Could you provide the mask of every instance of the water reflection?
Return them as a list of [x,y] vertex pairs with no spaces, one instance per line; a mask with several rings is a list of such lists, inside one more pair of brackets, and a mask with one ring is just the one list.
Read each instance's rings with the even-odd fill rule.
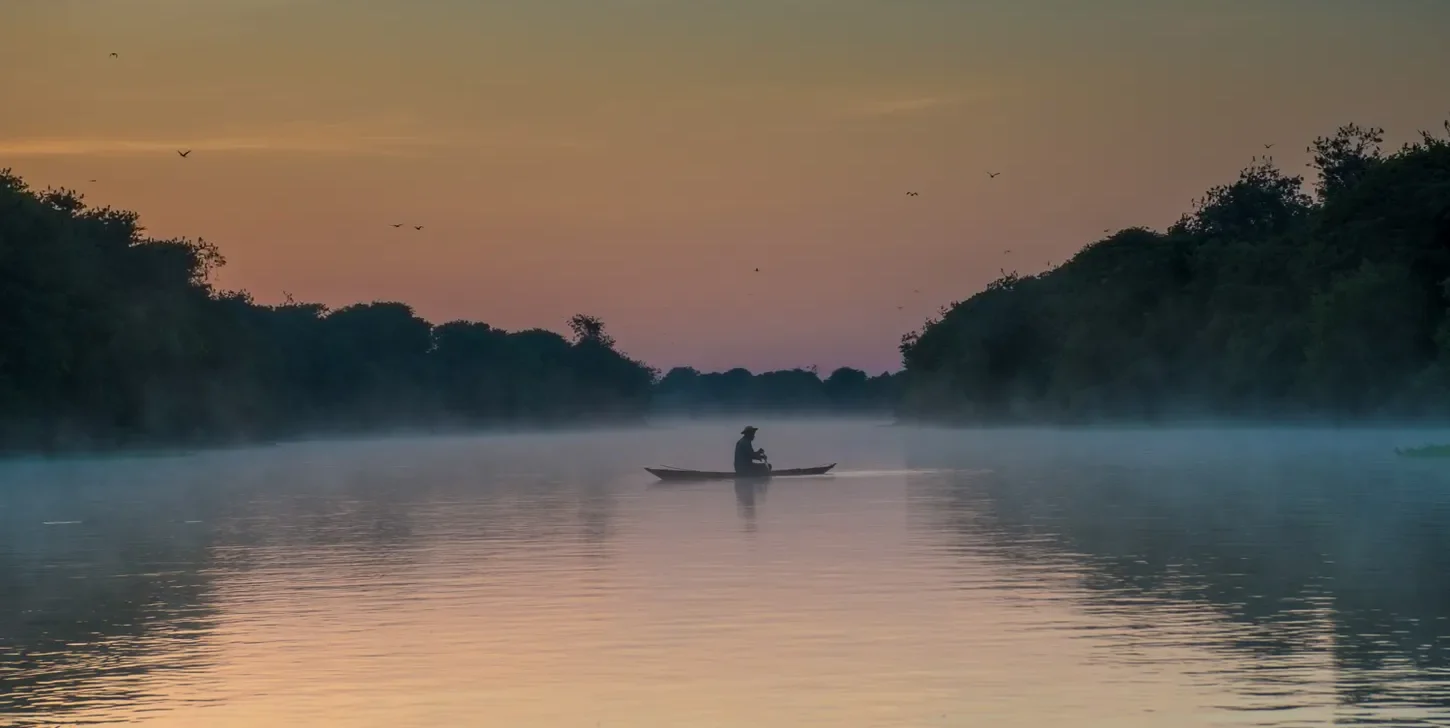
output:
[[381,448],[369,443],[305,444],[158,458],[103,458],[53,462],[23,461],[0,464],[0,714],[5,724],[40,725],[107,718],[109,705],[124,716],[164,684],[157,673],[187,671],[192,704],[213,703],[204,685],[216,663],[212,636],[220,627],[219,590],[232,599],[276,598],[290,591],[315,598],[386,583],[427,562],[430,545],[440,539],[473,544],[478,558],[521,549],[566,550],[575,542],[591,544],[593,556],[604,557],[615,511],[615,495],[608,485],[620,468],[537,458],[537,447],[503,447],[496,443],[464,448],[445,441],[423,440]]
[[769,481],[765,479],[749,478],[737,478],[734,483],[734,487],[738,511],[744,522],[744,527],[747,532],[753,533],[757,530],[756,515],[757,500],[763,500],[768,490]]
[[184,670],[206,664],[205,633],[216,624],[210,601],[213,533],[197,521],[205,505],[177,488],[153,488],[148,502],[116,503],[109,499],[105,488],[138,485],[123,478],[101,484],[98,469],[81,464],[70,468],[43,468],[30,463],[7,466],[0,484],[0,618],[0,715],[12,715],[16,725],[62,722],[87,705],[130,701],[142,694],[149,678],[159,671]]
[[[1186,445],[1182,437],[1141,433],[1114,441],[1103,435],[995,434],[953,453],[919,442],[911,459],[914,466],[935,467],[990,466],[989,472],[917,478],[913,485],[916,505],[936,527],[954,534],[959,552],[1004,559],[1033,573],[1046,563],[1071,573],[1088,595],[1083,608],[1136,622],[1136,640],[1115,636],[1107,646],[1122,655],[1146,644],[1192,640],[1211,651],[1253,659],[1202,665],[1203,680],[1235,680],[1247,701],[1236,709],[1280,711],[1286,721],[1296,709],[1332,704],[1337,723],[1371,723],[1419,720],[1450,722],[1450,471],[1401,461],[1347,434],[1267,435],[1245,432],[1209,447]],[[1176,605],[1205,606],[1216,621],[1205,630],[1197,610],[1184,611]],[[1331,676],[1324,696],[1320,671]]]

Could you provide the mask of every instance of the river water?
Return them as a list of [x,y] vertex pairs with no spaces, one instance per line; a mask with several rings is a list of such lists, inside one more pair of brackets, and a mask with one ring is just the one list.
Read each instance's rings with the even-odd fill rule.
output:
[[838,461],[835,474],[738,487],[732,482],[662,486],[640,468],[651,463],[715,469],[726,465],[741,422],[693,423],[608,432],[315,442],[188,454],[0,463],[0,724],[190,726],[864,727],[869,726],[1276,726],[1363,723],[1450,725],[1450,461],[1397,459],[1392,447],[1450,440],[1447,432],[1207,430],[926,430],[860,422],[755,422],[778,468]]

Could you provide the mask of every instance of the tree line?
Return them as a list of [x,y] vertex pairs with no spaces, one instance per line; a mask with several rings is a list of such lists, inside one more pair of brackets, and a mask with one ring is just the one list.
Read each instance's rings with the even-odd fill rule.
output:
[[846,367],[838,368],[823,380],[814,368],[781,370],[752,374],[748,369],[736,368],[723,372],[702,373],[690,367],[673,368],[659,380],[654,390],[654,406],[657,411],[693,415],[722,414],[736,412],[814,413],[826,414],[839,413],[888,412],[894,408],[897,396],[898,376],[887,372],[872,377],[860,370]]
[[1269,159],[1257,160],[1229,184],[1214,187],[1168,230],[1126,229],[1087,246],[1062,265],[1037,275],[1006,274],[902,339],[904,378],[900,414],[909,418],[975,422],[1141,420],[1202,416],[1282,419],[1445,418],[1450,408],[1450,140],[1427,132],[1394,152],[1384,151],[1384,130],[1350,124],[1309,144],[1314,179],[1287,174]]
[[639,420],[651,411],[659,393],[672,411],[699,411],[724,404],[729,409],[770,402],[851,407],[887,406],[864,374],[845,369],[823,383],[810,372],[695,374],[698,386],[682,387],[682,369],[660,380],[656,370],[622,353],[600,319],[582,314],[570,319],[568,336],[542,329],[509,331],[471,320],[431,324],[401,302],[371,302],[332,308],[315,303],[258,304],[247,292],[219,290],[212,281],[225,260],[216,246],[204,240],[147,238],[134,212],[90,207],[70,189],[35,191],[8,170],[0,170],[0,450],[242,441],[320,431],[351,432],[389,427],[465,427]]

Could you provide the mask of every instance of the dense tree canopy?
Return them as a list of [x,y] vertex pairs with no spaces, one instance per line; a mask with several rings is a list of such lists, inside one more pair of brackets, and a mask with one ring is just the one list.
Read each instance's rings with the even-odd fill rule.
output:
[[88,208],[71,191],[31,191],[17,176],[0,172],[0,448],[253,438],[319,429],[353,430],[390,425],[469,425],[515,422],[543,423],[592,417],[639,417],[649,405],[655,371],[617,351],[599,319],[581,315],[572,320],[573,340],[545,330],[511,332],[461,320],[434,326],[400,302],[363,303],[331,310],[320,304],[257,305],[246,293],[218,291],[209,282],[223,259],[215,247],[201,240],[156,240],[144,237],[133,213]]
[[1181,416],[1298,417],[1445,417],[1450,408],[1450,141],[1429,133],[1392,154],[1382,153],[1383,130],[1349,125],[1309,146],[1317,176],[1309,185],[1266,160],[1247,167],[1233,183],[1213,188],[1179,222],[1162,232],[1131,228],[1089,245],[1063,265],[1038,275],[1007,274],[902,340],[904,416],[975,421],[1141,419]]

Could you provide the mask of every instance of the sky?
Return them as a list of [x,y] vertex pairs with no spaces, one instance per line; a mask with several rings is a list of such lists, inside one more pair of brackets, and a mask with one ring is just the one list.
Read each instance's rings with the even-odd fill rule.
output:
[[1288,171],[1305,172],[1307,143],[1345,123],[1382,126],[1393,146],[1450,118],[1450,3],[1443,0],[1000,0],[0,0],[0,162],[35,186],[76,188],[91,204],[136,210],[151,236],[205,238],[228,258],[218,284],[250,291],[259,302],[401,300],[435,323],[465,318],[511,329],[564,327],[574,312],[601,316],[624,351],[655,366],[896,370],[900,337],[1005,271],[1040,272],[1118,227],[1171,225],[1208,187],[1229,181],[1266,148]]

